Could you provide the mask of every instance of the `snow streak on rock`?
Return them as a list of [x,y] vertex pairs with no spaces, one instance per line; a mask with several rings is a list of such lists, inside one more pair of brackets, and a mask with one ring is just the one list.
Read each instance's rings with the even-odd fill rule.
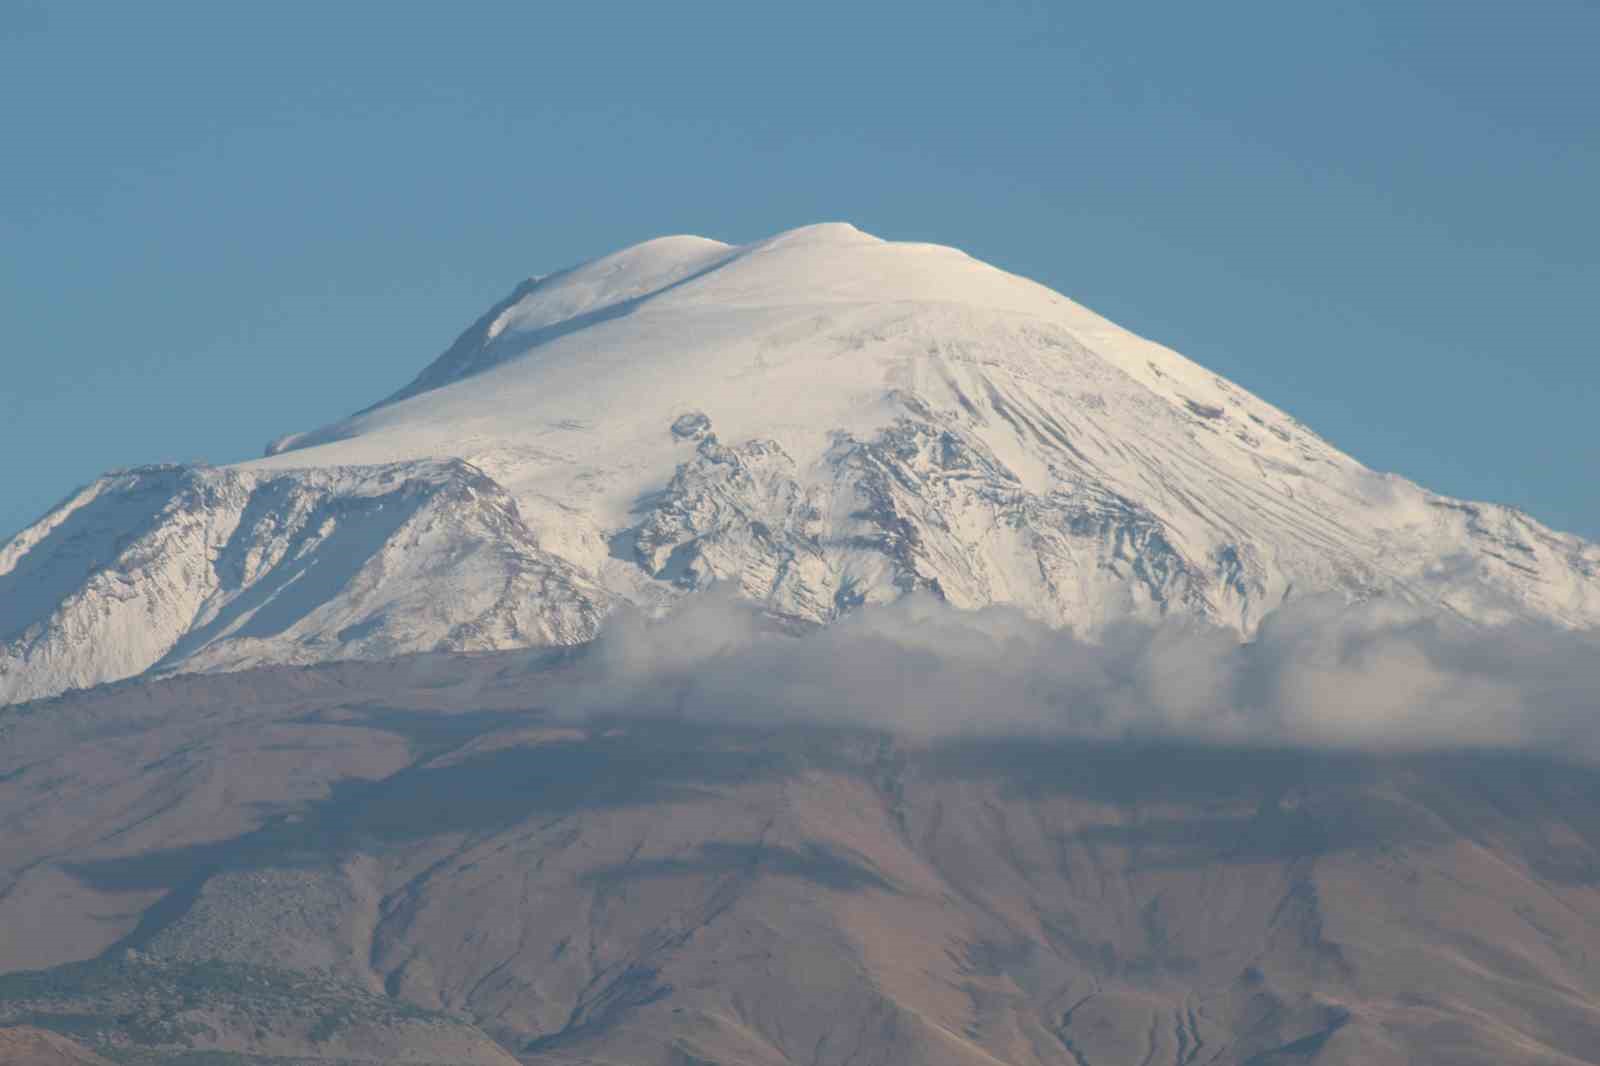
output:
[[0,556],[0,699],[22,700],[137,674],[152,667],[233,668],[266,662],[309,662],[332,658],[375,658],[437,648],[468,650],[543,643],[576,643],[594,635],[607,597],[564,562],[541,551],[506,492],[468,464],[452,459],[433,462],[273,473],[178,467],[141,468],[101,478],[17,538]]

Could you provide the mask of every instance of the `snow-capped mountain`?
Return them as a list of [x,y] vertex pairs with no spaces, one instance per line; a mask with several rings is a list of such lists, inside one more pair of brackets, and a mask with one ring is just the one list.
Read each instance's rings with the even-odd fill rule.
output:
[[225,468],[164,467],[115,472],[82,489],[0,550],[0,702],[28,699],[145,672],[582,642],[621,601],[653,608],[720,580],[789,617],[824,623],[857,606],[927,589],[962,607],[1012,603],[1047,621],[1090,631],[1116,618],[1188,613],[1248,632],[1291,594],[1386,595],[1486,622],[1530,617],[1572,627],[1600,626],[1600,549],[1505,507],[1452,500],[1360,465],[1275,408],[1170,350],[1133,335],[1054,292],[942,246],[882,241],[847,225],[826,223],[740,247],[696,237],[664,237],[520,286],[403,389],[345,422],[273,441],[265,458]]

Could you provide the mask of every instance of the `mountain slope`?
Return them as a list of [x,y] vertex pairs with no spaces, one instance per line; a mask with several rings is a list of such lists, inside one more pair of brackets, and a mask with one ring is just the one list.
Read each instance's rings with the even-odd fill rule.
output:
[[607,597],[564,562],[540,550],[507,495],[491,480],[457,459],[355,468],[330,467],[287,474],[173,467],[137,469],[105,477],[78,493],[0,551],[0,693],[14,701],[126,677],[157,665],[182,664],[186,669],[345,657],[381,657],[433,648],[478,649],[522,644],[575,643],[594,636]]
[[[342,423],[273,441],[267,458],[225,469],[148,471],[102,479],[0,550],[0,699],[26,698],[152,669],[210,669],[454,647],[501,647],[582,641],[613,602],[655,606],[720,580],[792,617],[824,623],[855,606],[930,588],[960,607],[1010,602],[1047,621],[1093,630],[1118,617],[1192,613],[1248,633],[1290,594],[1388,595],[1485,622],[1534,617],[1570,627],[1600,625],[1600,547],[1549,530],[1511,508],[1454,501],[1361,466],[1270,405],[1161,346],[1139,339],[1055,293],[942,246],[885,242],[846,225],[828,223],[738,248],[695,237],[662,238],[518,287],[403,390]],[[316,570],[312,596],[264,587],[256,598],[288,599],[259,624],[238,621],[254,603],[209,557],[216,543],[247,559],[283,550],[284,525],[236,525],[259,485],[365,515]],[[469,485],[490,511],[460,505],[418,537],[375,504],[383,478]]]
[[0,1028],[0,1061],[11,1066],[110,1066],[108,1060],[88,1051],[67,1038],[45,1030],[23,1026]]
[[588,723],[535,709],[584,658],[501,653],[131,682],[0,712],[0,1021],[49,1026],[93,1045],[177,1063],[208,1049],[260,1056],[208,1062],[393,1061],[568,1063],[947,1066],[1159,1064],[1427,1066],[1600,1063],[1600,772],[1539,755],[1480,752],[1396,755],[970,737],[933,740],[764,719],[735,725],[620,718]]

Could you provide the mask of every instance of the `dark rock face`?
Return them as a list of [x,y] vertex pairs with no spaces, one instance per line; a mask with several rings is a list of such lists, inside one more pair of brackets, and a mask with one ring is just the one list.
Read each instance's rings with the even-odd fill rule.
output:
[[1,717],[0,1025],[29,1024],[69,1036],[95,1056],[235,1055],[217,1061],[280,1061],[892,1063],[1575,1063],[1596,1061],[1600,1020],[1600,772],[1526,756],[1475,754],[1393,756],[980,738],[926,742],[843,728],[711,726],[618,718],[579,724],[544,710],[564,657],[507,652],[131,683],[5,711]]

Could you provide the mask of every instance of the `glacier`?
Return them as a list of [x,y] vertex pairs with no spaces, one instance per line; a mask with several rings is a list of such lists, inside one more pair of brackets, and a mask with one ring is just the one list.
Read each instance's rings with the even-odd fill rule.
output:
[[0,548],[0,702],[19,702],[142,674],[585,643],[619,604],[655,612],[710,586],[731,587],[785,620],[823,625],[859,607],[921,591],[966,609],[1004,603],[1089,636],[1123,618],[1197,617],[1248,636],[1290,596],[1386,597],[1481,624],[1533,619],[1575,629],[1600,626],[1600,546],[1550,529],[1511,507],[1455,500],[1359,464],[1282,411],[1167,348],[1136,336],[1057,293],[944,246],[881,240],[844,223],[826,223],[739,247],[690,236],[660,238],[518,286],[407,385],[340,423],[277,438],[260,459],[224,467],[164,466],[115,471],[82,488]]

